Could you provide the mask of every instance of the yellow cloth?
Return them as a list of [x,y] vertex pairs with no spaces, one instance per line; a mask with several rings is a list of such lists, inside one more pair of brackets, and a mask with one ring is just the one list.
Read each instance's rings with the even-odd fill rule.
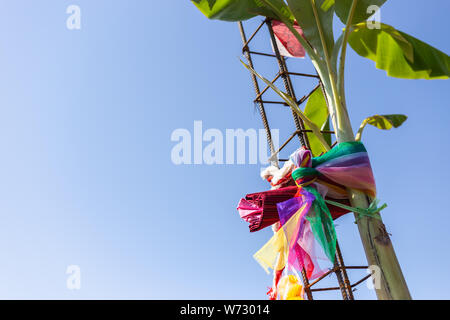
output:
[[289,276],[284,276],[280,281],[278,285],[277,291],[279,296],[279,300],[304,300],[303,295],[303,286],[299,284],[299,281],[296,276],[292,275],[287,275]]
[[289,249],[288,242],[290,242],[294,234],[297,230],[299,221],[302,213],[308,204],[306,202],[272,237],[259,251],[254,254],[254,257],[267,273],[270,273],[269,268],[276,270],[280,270],[284,268],[287,262]]

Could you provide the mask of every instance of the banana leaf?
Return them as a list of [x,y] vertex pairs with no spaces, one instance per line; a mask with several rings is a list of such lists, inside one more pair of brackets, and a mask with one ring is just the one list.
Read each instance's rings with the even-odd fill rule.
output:
[[360,23],[355,26],[349,37],[349,44],[358,54],[375,62],[378,69],[385,70],[389,76],[408,79],[447,79],[450,75],[450,57],[446,54],[431,46],[421,41],[386,24],[381,24],[381,29],[368,29],[365,23]]
[[[276,14],[265,6],[262,1],[258,0],[191,0],[194,4],[207,18],[228,21],[243,21],[259,15],[274,18],[276,18]],[[290,15],[290,11],[285,13]],[[277,0],[281,2],[281,0]]]
[[357,133],[356,138],[357,142],[361,140],[362,133],[366,125],[368,124],[382,130],[389,130],[393,128],[397,128],[401,126],[407,119],[407,115],[397,114],[391,114],[387,115],[375,115],[364,119]]
[[[326,126],[329,114],[325,99],[322,90],[319,88],[314,91],[309,98],[304,111],[305,116],[306,116],[320,128],[322,128],[325,130],[329,130],[329,126]],[[318,156],[322,153],[324,153],[327,151],[318,138],[312,133],[307,133],[311,150],[314,156]],[[328,144],[331,144],[330,134],[324,134],[324,138],[327,139]],[[311,129],[307,126],[306,124],[306,129]]]

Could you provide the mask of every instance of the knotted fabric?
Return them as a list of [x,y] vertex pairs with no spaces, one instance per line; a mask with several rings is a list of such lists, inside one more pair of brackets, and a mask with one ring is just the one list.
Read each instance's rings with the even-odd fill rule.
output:
[[324,256],[333,263],[335,259],[336,243],[336,235],[332,216],[326,202],[325,197],[333,201],[327,200],[334,207],[348,210],[353,208],[342,203],[344,198],[348,203],[347,188],[357,189],[372,197],[376,196],[376,189],[369,159],[365,147],[359,142],[345,142],[337,145],[331,150],[320,157],[312,158],[310,151],[303,148],[294,153],[290,160],[298,167],[293,171],[292,176],[299,189],[294,198],[277,204],[277,208],[281,227],[274,235],[254,256],[267,272],[269,268],[280,270],[284,268],[299,270],[305,269],[308,279],[315,279],[324,273],[317,262]]
[[302,148],[291,156],[298,168],[293,171],[292,176],[298,186],[304,186],[314,182],[327,188],[334,196],[330,196],[338,199],[347,196],[346,188],[359,190],[374,198],[376,195],[376,188],[371,166],[367,152],[364,146],[361,142],[346,142],[338,144],[329,151],[321,156],[315,158],[311,158],[311,151]]

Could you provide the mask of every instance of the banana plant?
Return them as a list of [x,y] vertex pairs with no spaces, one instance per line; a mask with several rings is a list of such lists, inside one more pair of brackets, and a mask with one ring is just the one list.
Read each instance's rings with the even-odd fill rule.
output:
[[[240,21],[259,16],[280,20],[287,26],[304,48],[322,81],[324,87],[325,97],[319,90],[311,96],[307,106],[303,112],[291,104],[290,97],[280,90],[275,90],[305,121],[313,131],[315,141],[326,151],[330,147],[317,128],[323,128],[329,115],[335,132],[337,142],[342,142],[359,140],[365,126],[369,124],[381,129],[389,129],[401,125],[407,118],[402,115],[375,115],[364,120],[356,136],[350,123],[346,101],[345,72],[347,50],[349,46],[360,56],[372,60],[377,68],[385,71],[388,76],[407,79],[448,79],[450,75],[450,57],[443,52],[389,25],[380,23],[375,26],[367,21],[374,12],[371,8],[381,8],[388,0],[191,0],[208,18],[230,21]],[[369,265],[379,267],[381,285],[375,290],[379,299],[410,299],[411,297],[389,237],[382,220],[365,217],[357,222],[366,255]],[[348,190],[353,207],[368,208],[370,202],[366,195],[356,190]],[[333,30],[333,20],[337,17],[345,25],[340,36],[335,36]],[[323,108],[325,98],[328,103],[328,112],[319,112],[316,108]],[[303,31],[303,36],[293,27],[296,21]]]

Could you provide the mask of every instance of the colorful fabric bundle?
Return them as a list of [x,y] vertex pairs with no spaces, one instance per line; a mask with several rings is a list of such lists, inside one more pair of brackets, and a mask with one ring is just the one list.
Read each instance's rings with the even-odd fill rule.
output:
[[249,226],[250,232],[258,231],[279,221],[279,217],[277,208],[277,204],[293,198],[298,191],[298,187],[294,186],[287,187],[263,192],[250,194],[246,195],[245,199],[241,199],[238,205],[238,211],[241,217],[250,224]]
[[375,197],[376,189],[368,156],[365,147],[359,142],[347,142],[339,144],[329,152],[317,158],[312,158],[311,152],[305,149],[300,149],[291,156],[291,160],[298,168],[293,171],[292,175],[299,188],[294,198],[277,204],[277,209],[281,228],[274,235],[254,256],[255,258],[267,272],[269,268],[278,271],[288,269],[305,270],[309,279],[314,279],[323,274],[319,261],[325,258],[333,263],[335,258],[336,242],[336,235],[331,212],[325,201],[325,197],[342,200],[338,204],[347,197],[346,187],[360,190],[371,196]]

